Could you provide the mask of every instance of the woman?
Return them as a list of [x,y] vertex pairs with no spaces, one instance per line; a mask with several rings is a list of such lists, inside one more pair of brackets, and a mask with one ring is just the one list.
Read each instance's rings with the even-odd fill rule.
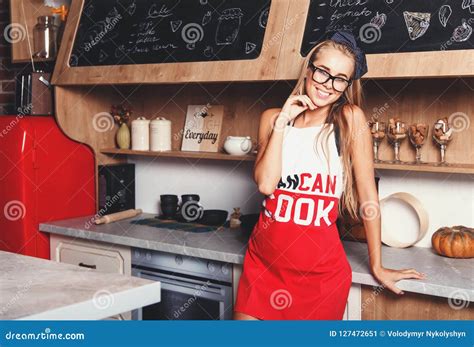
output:
[[371,272],[380,283],[397,294],[404,294],[395,284],[397,280],[412,278],[421,279],[426,277],[414,269],[395,270],[384,268],[381,262],[380,217],[377,191],[375,185],[371,136],[361,107],[361,85],[359,79],[367,70],[365,57],[350,32],[338,31],[331,38],[314,46],[305,59],[300,77],[294,90],[281,109],[269,109],[262,113],[259,130],[259,148],[254,170],[254,177],[260,192],[266,195],[258,222],[251,236],[245,257],[234,311],[234,319],[342,319],[352,279],[352,272],[342,245],[335,222],[342,206],[355,218],[362,217],[366,232]]

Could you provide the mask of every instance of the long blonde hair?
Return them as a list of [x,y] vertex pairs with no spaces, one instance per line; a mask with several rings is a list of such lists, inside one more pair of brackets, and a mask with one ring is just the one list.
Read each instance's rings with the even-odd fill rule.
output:
[[[323,151],[326,158],[329,162],[327,146],[329,135],[335,130],[329,126],[333,123],[339,129],[340,149],[343,165],[344,172],[342,197],[339,202],[339,209],[341,212],[345,208],[352,218],[359,220],[358,209],[358,195],[354,183],[351,154],[350,149],[352,134],[346,119],[343,115],[344,109],[351,105],[355,105],[361,107],[362,101],[362,90],[360,80],[353,80],[352,84],[348,87],[337,101],[331,105],[328,116],[326,117],[325,124],[321,131],[316,138],[316,143],[322,134],[325,134],[326,143]],[[300,95],[307,94],[305,84],[309,62],[313,62],[321,50],[328,47],[334,48],[342,52],[353,59],[355,65],[355,58],[353,53],[346,46],[330,40],[326,40],[319,43],[312,48],[304,60],[300,75],[294,88],[290,95]]]

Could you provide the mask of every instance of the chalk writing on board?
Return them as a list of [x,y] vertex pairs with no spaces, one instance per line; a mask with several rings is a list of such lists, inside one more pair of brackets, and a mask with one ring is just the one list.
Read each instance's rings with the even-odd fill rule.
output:
[[459,26],[455,28],[453,33],[452,38],[455,42],[462,42],[466,41],[471,37],[473,29],[472,28],[464,19],[462,25]]
[[171,10],[167,9],[166,5],[162,5],[160,9],[158,10],[156,4],[152,4],[148,12],[148,18],[164,18],[172,15],[172,14]]
[[443,27],[445,28],[452,13],[452,11],[451,6],[447,5],[444,5],[440,7],[439,12],[439,20]]
[[136,10],[136,4],[134,0],[126,9],[127,13],[131,16],[133,16]]
[[246,42],[246,54],[250,54],[256,47],[256,45],[254,43],[250,42]]
[[171,28],[172,32],[176,32],[180,28],[182,24],[182,20],[177,20],[173,21],[170,21]]
[[259,17],[259,23],[260,27],[265,28],[266,28],[267,23],[269,14],[269,8],[266,8],[266,9],[262,11]]
[[69,62],[70,66],[116,65],[137,64],[250,59],[257,59],[261,52],[272,1],[268,0],[188,0],[184,1],[166,0],[155,1],[145,0],[84,0],[84,9],[81,15]]
[[474,14],[474,2],[473,4],[472,0],[463,0],[462,4],[461,5],[462,9],[468,9],[470,13],[470,14]]
[[207,46],[204,51],[204,55],[209,58],[210,56],[211,58],[214,53],[214,51],[212,46]]
[[240,28],[241,24],[241,19],[244,14],[240,8],[231,8],[223,11],[220,17],[219,15],[217,28],[215,36],[215,43],[218,45],[229,45],[233,44],[239,33]]
[[409,36],[410,40],[415,40],[419,38],[425,34],[429,27],[430,23],[431,13],[412,12],[404,11],[403,13],[405,21]]
[[470,0],[462,0],[449,2],[445,0],[329,0],[310,0],[300,51],[301,56],[306,56],[314,45],[329,37],[337,30],[347,30],[353,33],[363,50],[367,53],[389,53],[404,52],[469,49],[473,49],[472,27],[474,20],[471,15],[474,10],[474,3]]
[[202,22],[202,26],[204,26],[210,22],[212,18],[212,13],[211,11],[207,11],[205,15],[203,17]]
[[370,23],[380,29],[384,26],[387,20],[387,15],[384,13],[379,13],[378,10],[376,14],[370,21]]

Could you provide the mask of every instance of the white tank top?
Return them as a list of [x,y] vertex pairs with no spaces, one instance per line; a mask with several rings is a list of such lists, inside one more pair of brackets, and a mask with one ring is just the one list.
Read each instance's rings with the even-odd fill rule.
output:
[[[331,201],[331,208],[332,212],[330,218],[326,218],[326,224],[331,224],[335,221],[337,210],[333,210],[334,205],[341,197],[343,190],[343,172],[342,157],[339,156],[332,124],[328,124],[330,135],[326,135],[326,131],[316,140],[318,133],[323,129],[323,125],[302,128],[298,128],[291,125],[285,125],[282,149],[282,175],[274,193],[266,197],[263,203],[265,215],[270,218],[274,213],[280,213],[281,203],[273,200],[278,200],[280,194],[290,194],[295,198],[313,196],[313,200],[322,200]],[[329,166],[323,150],[327,138],[327,151]]]
[[[312,176],[305,175],[301,178],[309,183],[300,185],[304,192],[309,193],[305,188],[310,184],[312,180],[317,178],[317,174],[321,174],[323,191],[312,184],[311,190],[320,195],[328,195],[339,198],[341,197],[343,190],[343,171],[342,158],[338,154],[335,138],[335,132],[332,131],[327,138],[327,150],[328,162],[323,151],[323,145],[325,147],[326,135],[322,134],[316,142],[317,135],[323,129],[323,125],[301,128],[287,125],[285,129],[282,151],[282,179],[284,184],[289,176],[306,173]],[[302,189],[293,189],[291,184],[289,187],[282,187],[286,190],[299,191]],[[330,185],[334,184],[334,188],[326,189],[326,182]],[[333,125],[329,124],[329,132],[333,129]]]

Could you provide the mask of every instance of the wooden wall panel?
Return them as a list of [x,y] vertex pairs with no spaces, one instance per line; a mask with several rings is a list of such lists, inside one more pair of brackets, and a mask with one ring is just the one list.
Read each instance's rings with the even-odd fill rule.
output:
[[184,125],[187,105],[196,104],[224,105],[224,113],[223,124],[219,144],[220,151],[222,151],[223,143],[227,136],[250,136],[256,144],[260,115],[266,108],[281,107],[291,91],[291,85],[286,83],[240,83],[238,84],[188,84],[183,87],[167,86],[140,87],[139,93],[143,95],[145,116],[151,118],[162,116],[172,120],[172,150],[180,150],[181,146],[182,130]]
[[143,103],[133,91],[134,88],[126,87],[119,89],[112,86],[107,87],[103,86],[77,86],[75,87],[55,87],[55,97],[56,103],[55,114],[59,125],[64,132],[73,140],[89,145],[96,153],[97,164],[105,164],[115,162],[116,160],[100,153],[100,148],[109,147],[115,147],[115,135],[118,128],[109,113],[112,104],[117,104],[126,101],[133,105],[135,114],[143,114]]
[[[244,136],[250,136],[256,142],[260,115],[266,108],[281,107],[292,89],[292,85],[287,83],[260,83],[256,84],[238,83],[223,84],[152,85],[134,86],[89,86],[55,87],[56,107],[56,117],[60,126],[67,135],[77,141],[87,144],[97,152],[98,163],[108,163],[112,157],[100,154],[100,149],[115,147],[114,137],[119,126],[112,124],[111,128],[107,128],[108,119],[100,114],[110,111],[110,105],[125,102],[129,103],[133,108],[132,119],[143,116],[149,119],[162,116],[172,121],[172,150],[179,150],[181,146],[181,136],[188,104],[197,104],[224,105],[224,119],[219,146],[220,150],[227,135]],[[103,132],[105,126],[108,130]]]
[[[408,123],[423,121],[430,126],[429,135],[422,149],[422,160],[432,162],[438,162],[440,158],[439,148],[431,139],[433,124],[437,119],[446,117],[454,122],[458,130],[454,133],[452,141],[447,145],[446,160],[452,163],[474,164],[474,105],[472,98],[474,87],[474,78],[458,78],[454,79],[387,80],[381,81],[364,81],[364,87],[365,105],[364,109],[368,119],[375,118],[386,121],[390,118],[397,117]],[[401,161],[413,161],[415,157],[415,150],[407,137],[401,145],[400,156]],[[385,139],[382,143],[378,153],[381,160],[390,160],[394,158],[393,149]]]
[[[294,82],[281,81],[277,82],[245,83],[229,83],[170,85],[90,86],[56,87],[56,113],[59,123],[66,133],[75,140],[89,144],[98,154],[99,161],[109,162],[110,157],[99,154],[100,149],[114,147],[115,130],[101,133],[94,130],[93,125],[94,116],[101,112],[109,112],[111,103],[119,103],[126,99],[134,108],[133,117],[143,116],[150,119],[160,116],[164,116],[172,121],[172,150],[181,149],[181,138],[187,105],[196,104],[224,105],[224,120],[222,134],[219,144],[220,149],[227,135],[250,136],[256,141],[260,115],[266,108],[281,107],[294,86]],[[392,117],[398,117],[407,122],[426,121],[430,127],[430,134],[434,122],[440,117],[456,117],[460,123],[465,122],[466,129],[455,133],[453,139],[447,149],[447,162],[470,164],[474,164],[474,128],[471,124],[474,113],[474,106],[471,100],[471,92],[474,88],[474,79],[455,79],[433,80],[416,80],[368,81],[364,83],[365,104],[364,109],[367,119],[378,119],[387,121]],[[422,159],[436,163],[439,159],[439,149],[429,137],[422,149]],[[414,160],[415,152],[407,137],[401,146],[401,160],[410,161]],[[380,148],[380,159],[385,160],[393,159],[393,149],[385,139]]]
[[361,302],[362,308],[362,320],[470,320],[474,319],[474,308],[473,303],[463,302],[452,302],[450,306],[448,298],[439,297],[407,292],[401,296],[395,294],[386,289],[382,291],[376,287],[367,286],[363,285]]

